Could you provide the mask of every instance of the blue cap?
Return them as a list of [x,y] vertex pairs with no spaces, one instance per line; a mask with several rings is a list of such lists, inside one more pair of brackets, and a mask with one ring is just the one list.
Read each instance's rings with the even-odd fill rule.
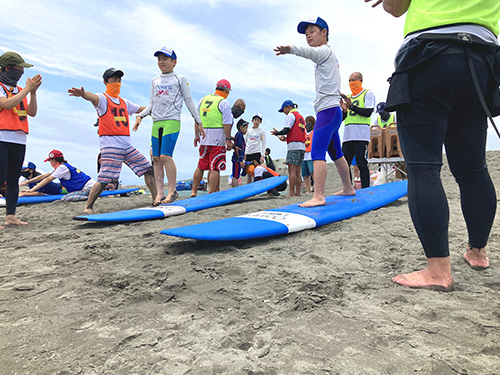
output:
[[381,113],[385,112],[386,103],[385,102],[381,102],[377,104],[376,111],[377,113]]
[[293,101],[289,100],[285,100],[282,105],[280,109],[279,108],[278,112],[283,112],[284,107],[289,106],[295,107],[294,106],[296,105]]
[[163,54],[174,59],[174,60],[178,60],[177,59],[176,55],[174,51],[175,50],[169,49],[164,46],[159,50],[154,53],[155,58],[156,57],[160,54]]
[[27,169],[27,168],[31,169],[36,170],[36,165],[32,162],[27,162],[29,163],[24,163],[22,167],[22,169]]
[[328,23],[327,25],[326,21],[319,17],[310,17],[308,21],[304,21],[300,22],[297,28],[297,31],[302,34],[305,34],[306,28],[310,25],[316,25],[322,28],[327,30],[327,34],[329,32]]

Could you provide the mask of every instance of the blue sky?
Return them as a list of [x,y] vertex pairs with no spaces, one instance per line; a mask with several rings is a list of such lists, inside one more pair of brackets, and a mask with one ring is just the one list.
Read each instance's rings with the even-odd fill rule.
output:
[[[153,53],[163,46],[174,49],[178,57],[176,72],[187,77],[195,103],[213,91],[216,82],[222,78],[229,79],[233,89],[228,99],[232,103],[239,98],[246,100],[247,108],[243,118],[249,121],[256,111],[265,117],[261,126],[266,132],[283,127],[285,116],[277,112],[283,100],[290,99],[299,104],[299,110],[303,116],[313,115],[314,84],[313,63],[292,55],[274,56],[274,46],[290,44],[306,45],[305,37],[295,32],[298,22],[319,15],[330,25],[330,43],[336,52],[342,76],[342,92],[349,93],[348,76],[356,70],[364,74],[364,87],[372,89],[378,101],[384,101],[388,86],[387,79],[393,71],[393,58],[402,40],[403,21],[386,14],[380,6],[374,9],[362,0],[299,1],[221,0],[118,1],[76,0],[24,0],[3,2],[3,31],[0,35],[0,53],[10,50],[18,52],[35,67],[26,70],[20,82],[23,87],[27,77],[40,73],[44,81],[38,92],[39,114],[31,119],[26,158],[47,172],[51,167],[42,163],[51,149],[60,149],[69,162],[96,178],[96,157],[99,152],[98,137],[94,125],[97,115],[92,105],[82,99],[68,96],[67,88],[84,86],[87,91],[103,92],[102,74],[109,66],[125,71],[120,95],[140,105],[148,105],[151,79],[159,73]],[[197,163],[198,152],[193,146],[193,120],[184,105],[181,131],[174,155],[178,170],[178,179],[190,179]],[[138,132],[132,134],[132,142],[143,154],[148,155],[152,122],[149,116],[143,122]],[[267,144],[274,158],[284,158],[287,146],[269,134]],[[143,184],[125,165],[120,179],[126,184]],[[500,142],[491,128],[488,139],[488,149],[500,149]]]

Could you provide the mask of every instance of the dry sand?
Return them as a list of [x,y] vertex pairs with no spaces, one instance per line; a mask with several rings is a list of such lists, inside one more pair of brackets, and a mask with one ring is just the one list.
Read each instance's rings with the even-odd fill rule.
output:
[[[444,166],[442,175],[451,206],[450,238],[452,267],[457,290],[451,293],[409,289],[392,283],[391,276],[424,267],[425,258],[409,217],[406,197],[381,209],[341,222],[287,236],[256,241],[212,244],[158,235],[162,229],[228,217],[301,201],[307,198],[255,197],[240,203],[157,221],[115,225],[102,225],[73,221],[72,217],[81,212],[85,203],[53,203],[19,207],[17,217],[30,222],[29,227],[8,229],[0,231],[0,374],[350,374],[500,374],[500,257],[499,220],[495,222],[489,242],[490,269],[481,272],[470,269],[461,258],[467,239],[460,209],[458,189],[448,169]],[[102,198],[96,204],[97,213],[148,206],[150,196]],[[488,152],[488,160],[493,180],[500,188],[500,152]],[[328,194],[340,188],[334,168],[329,165]]]

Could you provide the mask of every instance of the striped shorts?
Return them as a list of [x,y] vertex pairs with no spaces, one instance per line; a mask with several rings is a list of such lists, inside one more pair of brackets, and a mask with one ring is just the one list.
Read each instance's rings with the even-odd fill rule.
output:
[[78,201],[87,200],[89,194],[91,190],[91,187],[87,187],[82,190],[70,192],[70,193],[64,195],[61,199],[63,201]]
[[122,163],[126,164],[138,177],[143,175],[152,167],[150,163],[138,150],[131,146],[130,148],[124,149],[112,147],[106,147],[101,149],[101,168],[98,175],[97,181],[101,183],[108,183],[115,179],[118,179],[121,171]]

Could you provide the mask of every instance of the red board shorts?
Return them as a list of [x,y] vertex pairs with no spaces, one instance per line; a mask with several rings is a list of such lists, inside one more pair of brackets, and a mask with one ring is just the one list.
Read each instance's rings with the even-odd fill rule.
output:
[[226,168],[226,146],[216,146],[200,145],[199,150],[199,158],[198,167],[202,170],[224,171]]

